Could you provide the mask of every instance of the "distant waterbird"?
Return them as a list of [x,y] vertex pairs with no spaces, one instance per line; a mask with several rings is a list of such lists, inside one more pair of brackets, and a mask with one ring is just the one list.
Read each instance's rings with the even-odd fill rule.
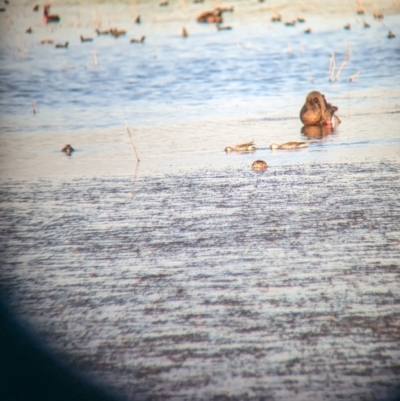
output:
[[65,155],[71,156],[71,155],[74,150],[70,144],[68,144],[64,146],[61,150],[63,152],[67,154]]
[[257,148],[253,141],[245,143],[239,144],[238,144],[232,147],[229,146],[225,148],[225,152],[227,153],[236,152],[252,152],[256,150]]
[[271,144],[270,147],[271,150],[281,149],[286,150],[293,149],[297,149],[307,147],[307,143],[305,142],[300,142],[290,141],[292,142],[287,142],[280,145],[275,143]]

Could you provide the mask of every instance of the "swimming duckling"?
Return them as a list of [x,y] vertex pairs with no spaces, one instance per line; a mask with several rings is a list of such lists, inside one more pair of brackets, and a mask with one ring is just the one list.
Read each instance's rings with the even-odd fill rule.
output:
[[80,34],[80,38],[81,42],[92,42],[93,40],[93,38],[89,38],[89,37],[86,38],[81,35]]
[[297,21],[300,23],[304,23],[305,22],[305,18],[301,16],[299,16],[298,18],[297,16]]
[[42,39],[40,43],[43,45],[47,45],[55,43],[54,42],[53,40],[49,39],[44,39],[43,41]]
[[364,28],[370,28],[370,24],[365,21],[364,22],[363,24]]
[[291,20],[293,21],[289,21],[285,22],[285,26],[295,26],[296,24],[296,20]]
[[271,21],[274,22],[281,22],[281,15],[279,14],[275,15],[274,14],[271,18]]
[[341,122],[340,119],[333,114],[338,110],[338,107],[334,106],[327,102],[323,94],[317,91],[312,91],[307,95],[305,103],[302,108],[300,112],[300,118],[304,125],[326,125],[333,126],[338,124]]
[[395,34],[391,31],[389,30],[387,37],[390,39],[393,38],[395,38]]
[[365,12],[362,8],[358,8],[357,10],[357,14],[359,15],[363,15]]
[[308,28],[304,30],[304,33],[308,34],[312,33],[312,32],[311,28]]
[[165,7],[169,5],[169,2],[167,1],[163,1],[159,3],[160,8],[161,7]]
[[229,147],[229,146],[225,148],[225,152],[227,153],[231,153],[232,151],[239,152],[252,152],[256,150],[257,149],[253,141],[250,142],[241,144],[238,144],[233,147]]
[[265,171],[267,168],[267,163],[265,161],[261,160],[257,160],[252,163],[252,169],[256,171]]
[[137,15],[134,21],[136,24],[140,24],[141,23],[141,19],[140,15]]
[[188,37],[188,33],[185,27],[182,27],[182,35],[181,33],[182,37]]
[[130,43],[143,43],[145,39],[145,36],[141,36],[141,38],[140,39],[132,38],[130,41]]
[[35,5],[33,8],[34,13],[35,12],[39,11],[39,5]]
[[33,32],[31,27],[29,27],[25,32],[29,34],[31,34]]
[[344,28],[346,30],[350,30],[351,28],[351,27],[350,23],[349,23],[345,25]]
[[68,40],[67,42],[66,42],[63,44],[58,43],[58,44],[55,45],[55,48],[67,48],[69,44]]
[[288,142],[280,145],[275,143],[271,144],[270,147],[271,150],[280,149],[295,149],[307,147],[307,143],[305,142]]
[[44,8],[44,20],[45,24],[52,23],[57,23],[61,20],[60,19],[59,15],[55,14],[49,14],[49,11],[51,6],[49,5],[45,5]]
[[64,146],[61,150],[61,151],[66,153],[66,155],[70,156],[74,150],[71,145],[68,144]]

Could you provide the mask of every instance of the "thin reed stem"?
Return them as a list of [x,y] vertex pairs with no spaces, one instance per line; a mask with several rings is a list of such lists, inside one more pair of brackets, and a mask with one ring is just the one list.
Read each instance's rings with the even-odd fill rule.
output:
[[138,156],[138,155],[135,145],[133,141],[132,135],[131,135],[129,127],[127,121],[125,121],[126,126],[127,130],[128,133],[134,150],[138,163],[140,160]]

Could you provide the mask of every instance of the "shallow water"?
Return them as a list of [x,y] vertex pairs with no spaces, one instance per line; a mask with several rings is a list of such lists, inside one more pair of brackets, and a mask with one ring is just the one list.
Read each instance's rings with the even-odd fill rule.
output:
[[[0,285],[5,299],[40,339],[69,364],[98,383],[113,387],[131,399],[178,399],[363,400],[384,399],[398,384],[400,360],[400,178],[400,93],[400,42],[385,38],[389,29],[400,34],[399,5],[395,2],[364,3],[370,28],[365,30],[353,4],[343,1],[321,8],[321,2],[293,5],[289,2],[261,3],[232,2],[236,12],[225,14],[225,23],[233,26],[232,31],[216,32],[215,26],[195,23],[196,13],[217,3],[207,1],[202,5],[173,1],[167,9],[150,2],[102,2],[53,4],[52,10],[63,17],[59,26],[45,26],[28,1],[10,5],[1,15],[0,68],[1,145],[0,149],[1,251]],[[318,88],[338,108],[342,123],[336,132],[323,137],[302,135],[298,114],[308,91]],[[79,35],[91,36],[100,23],[103,29],[113,26],[129,30],[126,38],[95,37],[93,43],[79,43]],[[255,153],[225,155],[225,146],[253,139],[259,148]],[[346,41],[352,53],[336,82],[329,82],[329,61],[333,51],[338,68],[346,54]],[[292,151],[270,151],[270,143],[306,139],[308,148]],[[286,21],[302,14],[307,23],[289,27],[270,22],[270,15],[278,9]],[[44,38],[71,42],[67,50],[38,44]],[[254,173],[249,166],[258,158],[268,162],[266,173]],[[125,126],[127,120],[141,159],[137,164]],[[65,142],[77,149],[70,158],[59,152]],[[146,35],[145,44],[129,44],[129,38]],[[386,15],[382,21],[373,20],[371,13],[379,9]],[[140,26],[131,22],[138,11],[143,18]],[[183,24],[188,28],[189,38],[179,37]],[[358,79],[350,83],[348,77],[359,71]],[[302,31],[310,25],[314,32],[309,36]],[[346,22],[353,24],[350,32],[342,29]],[[31,25],[33,35],[23,33]]]

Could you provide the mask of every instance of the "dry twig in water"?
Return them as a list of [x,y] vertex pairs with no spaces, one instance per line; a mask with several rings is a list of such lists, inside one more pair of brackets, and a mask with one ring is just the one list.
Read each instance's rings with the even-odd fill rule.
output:
[[348,61],[350,57],[350,49],[348,45],[347,40],[345,45],[346,47],[346,54],[345,58],[340,67],[336,75],[335,80],[336,81],[337,81],[343,68],[344,68]]
[[333,52],[332,51],[332,56],[330,60],[330,68],[329,77],[329,81],[334,81],[334,75],[336,66],[335,63],[335,56]]
[[360,74],[360,70],[358,71],[354,74],[349,77],[349,81],[352,82],[356,80]]
[[126,126],[127,130],[128,133],[134,150],[138,163],[140,160],[138,156],[138,154],[136,148],[134,144],[133,139],[131,135],[127,121],[125,121]]

